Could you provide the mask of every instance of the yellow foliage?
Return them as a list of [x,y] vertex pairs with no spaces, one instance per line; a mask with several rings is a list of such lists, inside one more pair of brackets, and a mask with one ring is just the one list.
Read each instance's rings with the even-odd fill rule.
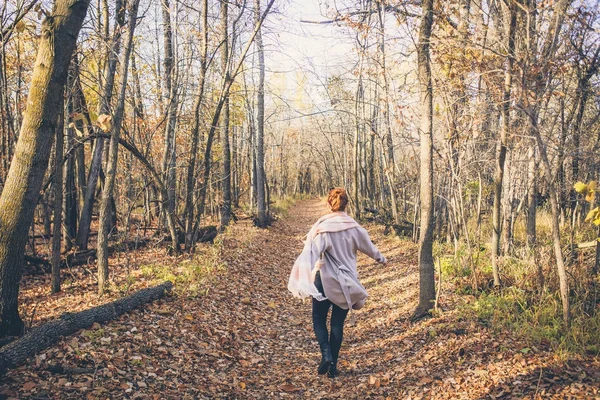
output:
[[583,194],[587,192],[588,188],[588,187],[585,183],[578,181],[580,182],[575,183],[574,186],[575,191]]
[[585,222],[589,222],[596,218],[596,216],[600,208],[600,207],[597,207],[593,209],[586,215]]
[[[574,189],[579,193],[585,196],[585,200],[590,203],[591,207],[594,203],[595,199],[595,194],[598,189],[598,181],[591,181],[587,184],[582,182],[578,182],[574,185]],[[600,206],[590,210],[585,219],[585,222],[592,222],[595,226],[600,226]]]
[[590,181],[587,186],[589,191],[593,191],[595,192],[597,188],[597,181]]
[[589,185],[588,187],[588,192],[585,198],[585,200],[591,203],[594,201],[595,197],[595,192],[590,190]]

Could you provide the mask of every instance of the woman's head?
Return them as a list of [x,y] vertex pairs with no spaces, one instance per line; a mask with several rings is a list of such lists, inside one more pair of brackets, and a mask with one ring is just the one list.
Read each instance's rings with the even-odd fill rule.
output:
[[340,211],[345,211],[346,207],[348,203],[348,197],[347,193],[345,189],[340,187],[336,187],[331,189],[330,189],[327,200],[329,206],[333,212]]

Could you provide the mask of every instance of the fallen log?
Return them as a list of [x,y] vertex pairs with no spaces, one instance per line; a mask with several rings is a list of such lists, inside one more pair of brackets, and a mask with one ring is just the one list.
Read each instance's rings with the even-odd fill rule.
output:
[[[69,253],[65,258],[61,260],[61,269],[69,267],[73,267],[83,265],[87,265],[96,260],[96,249],[88,249]],[[49,261],[43,258],[26,255],[24,260],[26,267],[23,273],[25,275],[43,275],[51,272],[51,265]],[[120,251],[122,252],[127,251],[144,248],[148,245],[149,241],[145,239],[134,241],[133,240],[118,244],[109,247],[109,256]]]
[[[217,227],[212,225],[204,227],[198,229],[196,242],[204,243],[208,243],[208,242],[212,243],[217,236],[218,232]],[[185,232],[178,231],[178,237],[180,242],[183,243],[185,242]],[[164,235],[162,240],[165,242],[172,242],[170,235]],[[160,236],[161,232],[157,231],[156,236]]]
[[145,304],[163,297],[173,286],[169,280],[157,286],[140,290],[131,295],[106,304],[75,313],[65,313],[58,318],[34,328],[20,338],[8,344],[0,349],[0,374],[23,363],[27,358],[45,349],[59,341],[61,337],[70,335],[81,329],[89,328],[94,323],[105,323]]
[[82,265],[86,265],[90,262],[96,260],[96,249],[90,249],[69,253],[65,259],[61,261],[61,268],[77,266]]
[[411,237],[414,227],[414,226],[411,222],[405,221],[401,221],[401,224],[396,224],[386,225],[384,231],[384,235],[394,234],[399,237]]
[[[61,269],[71,267],[88,264],[96,259],[96,249],[89,249],[70,253],[63,259],[61,261]],[[26,267],[23,272],[24,275],[43,275],[51,272],[51,265],[49,261],[43,258],[25,255],[24,261]]]

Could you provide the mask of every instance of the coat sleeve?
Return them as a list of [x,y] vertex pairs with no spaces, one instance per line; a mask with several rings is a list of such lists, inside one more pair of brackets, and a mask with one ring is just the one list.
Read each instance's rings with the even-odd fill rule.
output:
[[387,261],[386,259],[372,242],[369,236],[367,231],[362,227],[358,227],[357,232],[358,237],[357,240],[357,249],[368,256],[380,263],[384,263]]
[[311,257],[313,265],[320,259],[321,255],[331,247],[331,241],[328,233],[321,233],[317,234],[313,240],[312,250],[311,253]]

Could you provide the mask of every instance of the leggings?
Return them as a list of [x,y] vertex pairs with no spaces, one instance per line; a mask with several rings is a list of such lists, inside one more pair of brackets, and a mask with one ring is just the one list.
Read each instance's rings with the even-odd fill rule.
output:
[[[313,327],[318,342],[321,347],[325,344],[329,343],[333,360],[336,364],[343,339],[343,325],[349,310],[345,310],[332,303],[328,300],[318,301],[313,298],[312,304]],[[315,285],[320,292],[324,294],[320,273],[318,272],[315,279]],[[329,335],[327,327],[327,316],[330,308],[332,308],[331,321],[331,334]]]

